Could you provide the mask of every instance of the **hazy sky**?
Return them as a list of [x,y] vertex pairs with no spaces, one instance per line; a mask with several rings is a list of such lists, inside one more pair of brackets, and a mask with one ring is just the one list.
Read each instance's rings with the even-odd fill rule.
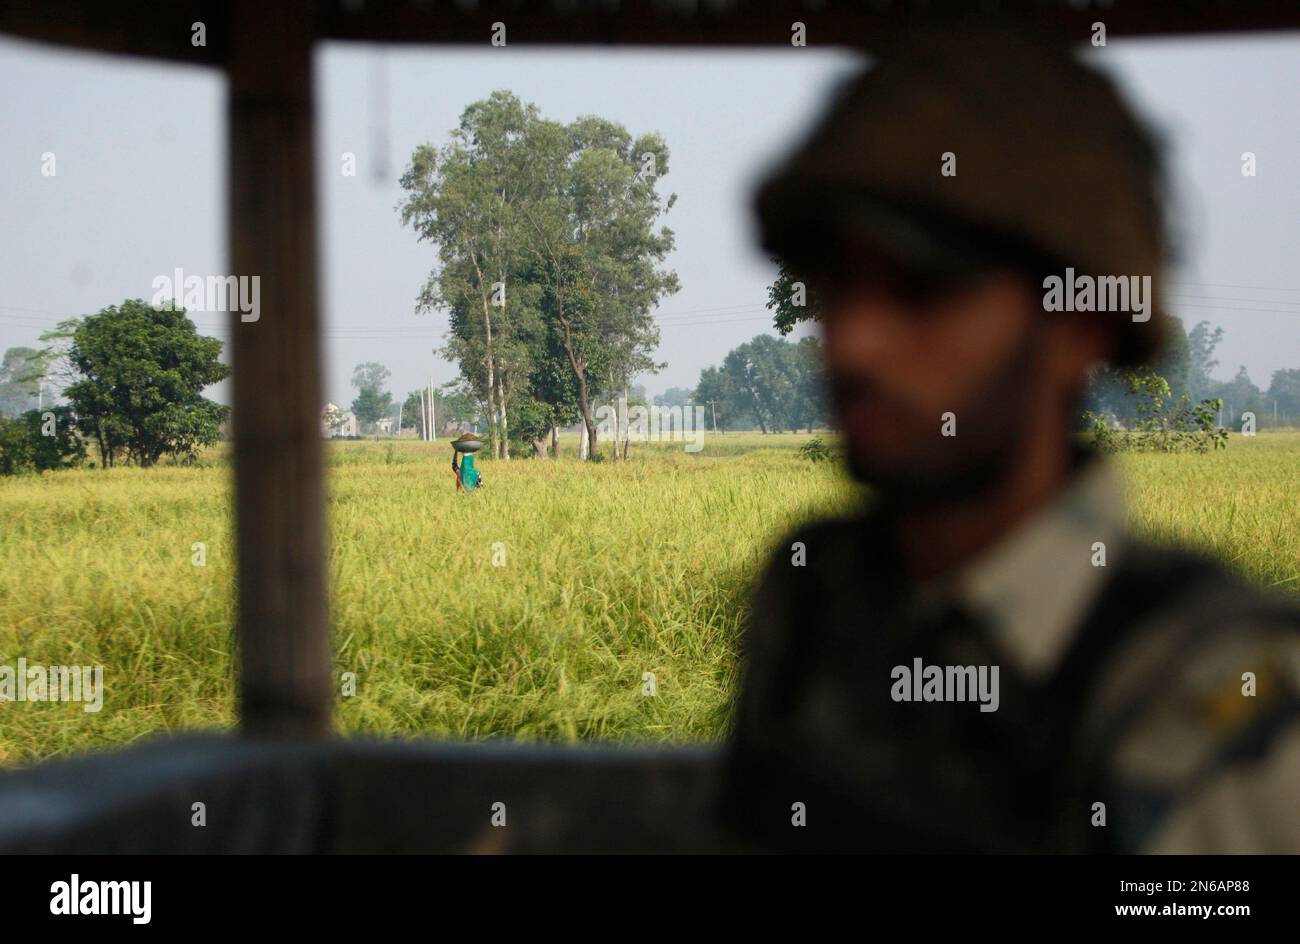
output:
[[[413,147],[426,140],[440,145],[467,103],[506,88],[560,121],[591,112],[623,123],[632,134],[660,131],[671,149],[671,171],[660,186],[679,195],[666,220],[678,236],[671,260],[683,288],[661,306],[663,372],[642,379],[652,394],[671,386],[693,386],[701,369],[771,324],[763,306],[771,269],[753,246],[748,200],[757,174],[814,119],[826,90],[857,61],[844,52],[777,48],[769,52],[538,51],[516,48],[464,51],[334,45],[319,54],[321,141],[318,170],[329,399],[348,404],[350,369],[360,361],[379,360],[392,370],[394,394],[455,377],[454,367],[434,354],[445,330],[445,316],[414,315],[414,300],[433,262],[433,250],[399,225],[397,177]],[[224,82],[216,71],[83,54],[0,39],[0,284],[0,348],[34,344],[38,333],[64,316],[88,313],[130,297],[150,298],[152,279],[176,268],[204,276],[226,271]],[[1285,37],[1129,43],[1116,40],[1096,56],[1114,70],[1170,143],[1183,256],[1171,306],[1189,325],[1204,318],[1225,328],[1218,375],[1227,378],[1243,363],[1261,388],[1278,367],[1300,367],[1300,34]],[[197,314],[204,331],[225,337],[222,315]],[[1258,177],[1241,176],[1241,152],[1257,154]],[[357,155],[357,177],[340,173],[343,152]],[[57,177],[41,176],[44,153],[55,154]]]

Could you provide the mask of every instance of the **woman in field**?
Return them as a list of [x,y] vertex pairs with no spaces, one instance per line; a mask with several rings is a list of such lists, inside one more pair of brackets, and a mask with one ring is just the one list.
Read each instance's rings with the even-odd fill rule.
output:
[[473,453],[482,447],[482,439],[475,434],[465,434],[453,442],[452,470],[456,477],[457,491],[470,491],[482,485],[482,478],[475,466]]

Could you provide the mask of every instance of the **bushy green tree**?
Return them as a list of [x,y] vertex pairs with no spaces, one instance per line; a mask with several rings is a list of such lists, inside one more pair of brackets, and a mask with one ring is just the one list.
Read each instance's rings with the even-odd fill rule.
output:
[[1118,429],[1105,417],[1092,413],[1084,414],[1090,425],[1095,447],[1106,453],[1137,451],[1180,452],[1188,451],[1205,452],[1227,447],[1227,431],[1216,426],[1216,414],[1222,404],[1218,399],[1207,399],[1194,407],[1186,395],[1175,397],[1168,382],[1150,367],[1124,370],[1122,376],[1126,391],[1136,404],[1137,417],[1129,429]]
[[183,309],[152,306],[136,298],[69,324],[68,360],[78,379],[64,389],[64,395],[71,404],[81,431],[96,438],[102,466],[112,466],[121,454],[141,466],[152,466],[164,455],[190,460],[199,447],[214,444],[229,408],[202,397],[203,389],[228,377],[229,368],[219,360],[223,344],[217,339],[200,336]]

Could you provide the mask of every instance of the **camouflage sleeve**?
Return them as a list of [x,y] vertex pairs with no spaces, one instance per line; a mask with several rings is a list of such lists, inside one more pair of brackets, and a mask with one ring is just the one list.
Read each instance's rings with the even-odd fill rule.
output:
[[1174,677],[1127,723],[1110,759],[1117,807],[1113,824],[1123,838],[1120,847],[1150,853],[1300,853],[1300,637],[1294,620],[1231,626],[1181,659],[1165,663]]

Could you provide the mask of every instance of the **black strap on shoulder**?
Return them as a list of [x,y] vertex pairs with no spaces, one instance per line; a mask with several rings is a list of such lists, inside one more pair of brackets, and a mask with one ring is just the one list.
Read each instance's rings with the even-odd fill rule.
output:
[[1263,616],[1295,620],[1295,613],[1269,598],[1245,588],[1218,565],[1191,553],[1134,545],[1105,587],[1045,694],[1047,713],[1063,740],[1054,788],[1066,828],[1063,844],[1078,851],[1116,852],[1113,829],[1068,829],[1068,824],[1086,824],[1087,805],[1098,796],[1107,752],[1175,678],[1167,663],[1152,664],[1128,690],[1131,694],[1108,709],[1104,717],[1090,718],[1084,730],[1085,714],[1116,660],[1158,615],[1177,635],[1170,641],[1179,658],[1186,657],[1195,646],[1207,644],[1230,622],[1228,618],[1251,619]]

